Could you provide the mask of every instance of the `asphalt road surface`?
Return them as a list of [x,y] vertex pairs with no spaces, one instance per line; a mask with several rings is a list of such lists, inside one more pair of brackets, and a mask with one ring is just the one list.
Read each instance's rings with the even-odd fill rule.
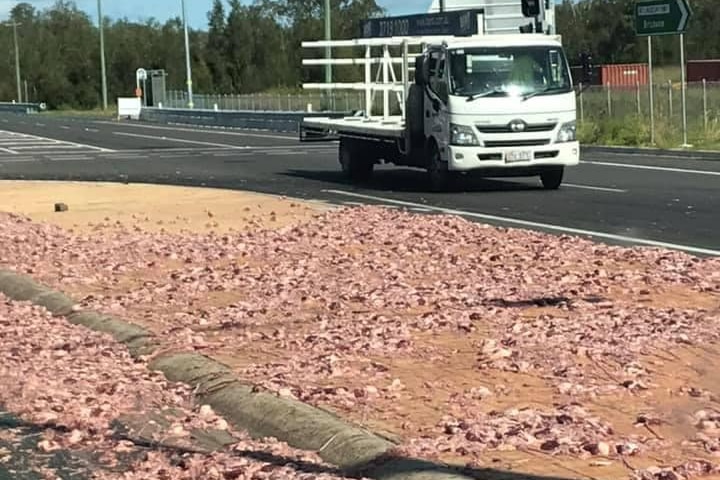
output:
[[449,193],[428,193],[423,171],[390,166],[378,168],[372,182],[358,187],[345,181],[338,166],[336,143],[301,143],[291,134],[87,119],[70,119],[37,115],[0,114],[0,179],[116,181],[206,186],[240,189],[328,201],[339,204],[379,204],[426,213],[450,213],[490,224],[534,229],[559,234],[586,235],[613,244],[668,247],[699,255],[720,256],[720,155],[646,152],[627,153],[603,149],[584,149],[580,166],[566,169],[565,183],[558,191],[543,191],[538,178],[500,179],[474,179],[463,182],[457,191]]

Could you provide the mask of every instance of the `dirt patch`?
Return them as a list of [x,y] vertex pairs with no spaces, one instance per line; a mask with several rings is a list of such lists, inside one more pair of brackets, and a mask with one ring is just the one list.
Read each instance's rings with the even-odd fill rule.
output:
[[[216,189],[135,184],[67,182],[0,181],[0,211],[23,214],[39,222],[46,222],[79,232],[99,232],[104,229],[122,227],[152,232],[223,232],[240,231],[250,228],[274,228],[305,221],[326,208],[319,204],[291,200],[269,195]],[[55,212],[55,203],[64,203],[69,209],[63,212]]]
[[[717,262],[663,251],[604,247],[582,240],[516,230],[497,229],[448,217],[429,217],[371,208],[345,210],[284,227],[214,235],[201,228],[196,234],[108,233],[112,227],[101,227],[81,237],[14,219],[7,222],[5,261],[82,300],[82,305],[118,315],[162,335],[165,349],[193,349],[230,365],[240,377],[262,388],[327,408],[403,441],[409,454],[566,478],[626,478],[641,468],[655,466],[685,468],[690,461],[717,461],[712,410],[720,387],[707,365],[715,365],[720,356],[720,277]],[[110,235],[110,244],[128,253],[133,261],[107,257],[107,249],[92,242],[99,235]],[[692,420],[706,411],[704,431]]]

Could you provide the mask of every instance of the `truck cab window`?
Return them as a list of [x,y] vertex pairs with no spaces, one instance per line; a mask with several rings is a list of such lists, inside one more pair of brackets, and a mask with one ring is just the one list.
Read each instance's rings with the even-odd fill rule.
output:
[[431,61],[431,66],[429,82],[430,89],[444,101],[448,100],[446,99],[448,90],[445,85],[445,66],[446,62],[444,53],[437,51],[431,53],[430,57]]
[[567,61],[561,49],[549,46],[509,47],[489,47],[449,50],[451,94],[466,96],[485,96],[532,95],[567,93],[572,90]]

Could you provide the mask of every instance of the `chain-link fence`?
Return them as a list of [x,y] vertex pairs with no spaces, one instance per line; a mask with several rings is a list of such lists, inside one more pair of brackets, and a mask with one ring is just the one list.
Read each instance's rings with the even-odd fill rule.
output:
[[[651,91],[649,85],[623,86],[593,86],[578,94],[578,118],[581,128],[590,126],[617,130],[623,127],[636,135],[640,143],[676,144],[683,141],[683,126],[682,93],[681,82],[670,82],[663,84],[655,84],[652,89],[652,117],[651,113]],[[686,113],[688,138],[697,143],[704,143],[715,140],[708,137],[718,137],[718,125],[720,121],[720,82],[686,83]],[[654,131],[650,128],[654,125]]]
[[[601,120],[605,118],[621,118],[629,116],[637,116],[650,119],[650,89],[647,84],[627,87],[595,86],[589,88],[578,95],[578,117],[579,121],[588,120]],[[703,82],[701,83],[688,83],[686,90],[686,109],[688,119],[701,120],[705,123],[720,116],[720,82]],[[681,83],[669,83],[653,86],[654,113],[657,119],[682,120],[682,96]]]
[[[193,94],[194,108],[205,109],[263,111],[322,111],[326,110],[341,111],[364,110],[364,92],[336,92],[331,94],[313,93],[308,92],[300,94],[249,94],[239,95],[217,94]],[[180,91],[169,91],[166,97],[166,103],[163,107],[176,108],[188,108],[188,97],[186,92]],[[382,102],[382,94],[375,100]]]
[[[651,123],[650,90],[649,85],[621,86],[592,86],[579,92],[577,98],[578,118],[580,126],[581,136],[585,135],[585,140],[612,143],[617,140],[621,143],[655,143],[665,145],[683,143],[682,94],[680,82],[662,84],[655,84],[653,88],[653,115]],[[205,109],[263,111],[350,111],[364,110],[364,92],[343,91],[326,93],[225,95],[219,94],[193,94],[194,108]],[[686,102],[688,138],[696,143],[707,143],[707,139],[720,142],[720,82],[687,83]],[[186,91],[169,91],[163,106],[173,108],[186,108],[188,104]],[[376,93],[373,105],[374,112],[382,112],[383,94]],[[399,114],[399,106],[395,94],[390,94],[391,111]],[[616,135],[626,139],[613,139]]]

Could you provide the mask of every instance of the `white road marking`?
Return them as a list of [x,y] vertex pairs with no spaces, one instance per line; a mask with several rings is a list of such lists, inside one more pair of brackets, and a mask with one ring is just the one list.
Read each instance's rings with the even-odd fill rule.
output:
[[608,233],[561,226],[512,218],[433,206],[356,193],[330,189],[323,192],[352,197],[412,207],[424,208],[447,214],[476,218],[510,224],[514,224],[534,228],[558,231],[571,234],[588,236],[629,243],[684,251],[691,253],[720,256],[720,250],[715,250],[638,238],[612,234]]
[[98,129],[86,128],[85,127],[85,131],[95,133],[99,132],[99,130]]
[[210,154],[215,157],[228,157],[245,156],[249,156],[256,155],[256,152],[230,152],[226,153],[204,153],[206,154]]
[[[22,134],[0,130],[0,138],[4,141],[15,141],[33,143],[48,142],[44,144],[55,148],[72,145],[77,148],[83,148],[95,151],[108,152],[114,152],[114,150],[104,148],[80,143],[50,138],[36,135]],[[17,149],[22,147],[13,147]]]
[[102,156],[102,158],[107,159],[138,159],[147,158],[147,156],[140,155],[136,154],[129,154],[117,153],[119,154],[114,154],[106,155]]
[[2,152],[16,155],[19,153],[13,150],[0,147],[0,152]]
[[302,151],[290,151],[288,146],[244,146],[211,142],[207,142],[195,140],[189,140],[180,138],[139,134],[126,132],[113,132],[115,135],[149,139],[192,144],[223,148],[233,150],[240,150],[249,151],[247,150],[263,151],[280,150],[277,155],[296,155],[308,153],[308,150],[324,150],[330,147],[321,147],[309,148],[304,146]]
[[68,161],[89,160],[93,160],[93,158],[92,157],[84,156],[74,156],[64,155],[62,156],[48,156],[47,158],[52,161]]
[[37,159],[26,157],[7,157],[0,159],[0,163],[24,163],[35,162],[38,160]]
[[[627,157],[631,156],[653,158],[660,158],[677,159],[679,158],[693,160],[708,160],[707,156],[703,156],[700,154],[715,154],[718,152],[707,150],[696,150],[697,154],[686,155],[679,156],[672,153],[662,153],[650,150],[646,152],[608,151],[599,152],[595,151],[588,151],[588,155],[604,155],[606,154],[616,156]],[[687,150],[678,150],[678,153],[687,153]]]
[[714,176],[720,176],[720,172],[701,170],[687,169],[672,167],[651,166],[645,165],[633,165],[621,163],[594,161],[583,161],[582,163],[586,164],[606,166],[637,169],[652,170],[674,172],[694,174]]
[[563,183],[562,186],[567,187],[582,189],[601,191],[619,193],[626,193],[627,190],[618,189],[606,187],[601,187],[584,185],[567,183]]
[[[124,127],[129,127],[149,129],[178,131],[200,133],[207,133],[220,135],[241,136],[245,136],[263,138],[282,139],[295,140],[299,141],[299,136],[297,136],[262,134],[228,131],[219,131],[207,128],[196,128],[170,127],[157,126],[133,124],[120,124]],[[119,123],[113,122],[101,121],[97,121],[94,123],[113,125],[117,127]]]
[[34,145],[13,146],[11,150],[44,150],[50,152],[55,151],[59,149],[78,149],[83,147],[75,145],[51,144],[52,145],[44,144],[40,144]]
[[69,126],[61,125],[60,127],[61,129],[65,129],[67,130],[71,128]]
[[264,153],[269,154],[281,156],[303,155],[305,155],[309,153],[308,151],[279,151],[275,152],[271,152],[273,153],[268,152],[264,152]]
[[174,142],[194,144],[200,145],[221,147],[231,149],[246,149],[247,147],[225,144],[192,140],[182,139],[172,137],[158,136],[147,135],[124,132],[113,132],[115,135],[149,139],[166,141],[169,142]]
[[41,123],[36,123],[35,125],[39,127],[42,127],[47,126],[45,124]]

